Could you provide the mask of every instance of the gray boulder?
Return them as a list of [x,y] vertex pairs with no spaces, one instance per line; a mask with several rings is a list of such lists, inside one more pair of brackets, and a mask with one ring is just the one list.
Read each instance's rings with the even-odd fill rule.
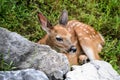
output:
[[11,63],[9,62],[13,61],[15,65],[18,65],[19,61],[20,63],[22,59],[23,61],[24,57],[26,57],[27,56],[34,51],[34,43],[33,43],[29,41],[25,38],[14,32],[11,32],[4,28],[1,28],[0,26],[0,53],[3,57],[6,62]]
[[63,75],[69,71],[70,67],[69,68],[69,63],[66,56],[60,53],[58,53],[50,48],[49,46],[37,44],[38,43],[34,43],[30,41],[25,38],[14,32],[11,32],[4,28],[0,28],[0,55],[2,55],[4,59],[7,63],[10,63],[12,60],[14,64],[17,68],[24,69],[29,68],[33,68],[37,69],[46,73],[50,80],[57,79],[61,79],[61,80],[63,79]]
[[24,68],[22,69],[29,68],[34,68],[45,72],[51,80],[55,77],[57,79],[63,79],[63,75],[67,72],[69,71],[69,67],[68,60],[65,60],[68,58],[66,57],[65,56],[61,54],[56,52],[57,51],[51,50],[51,48],[47,46],[41,45],[36,44],[35,50],[30,56],[29,54],[29,58],[28,56],[25,61],[21,63],[18,67],[21,69]]
[[76,65],[72,66],[73,70],[73,71],[68,72],[66,75],[66,79],[64,80],[120,80],[120,75],[114,70],[110,64],[104,61],[103,61],[96,60],[92,61],[81,66]]
[[38,70],[32,69],[28,69],[24,70],[12,71],[0,71],[0,80],[50,80],[48,78],[44,73],[44,72]]

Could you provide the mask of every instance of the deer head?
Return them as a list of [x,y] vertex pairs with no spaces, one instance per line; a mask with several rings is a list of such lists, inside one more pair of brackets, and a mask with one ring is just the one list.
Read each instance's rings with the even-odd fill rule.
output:
[[66,25],[68,21],[68,12],[66,10],[62,10],[64,11],[61,13],[61,15],[59,19],[59,24],[58,24],[54,26],[51,25],[51,24],[47,19],[42,13],[38,13],[38,17],[40,22],[42,25],[42,29],[47,33],[46,38],[46,40],[44,40],[47,45],[51,46],[51,47],[59,52],[64,53],[75,53],[77,49],[72,42],[71,37],[72,37],[70,33],[71,32],[68,32],[67,28],[66,30]]

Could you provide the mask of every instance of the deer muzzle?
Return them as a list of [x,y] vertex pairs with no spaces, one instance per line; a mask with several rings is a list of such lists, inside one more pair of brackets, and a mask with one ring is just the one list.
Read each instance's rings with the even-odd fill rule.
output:
[[77,50],[78,49],[74,46],[71,46],[68,50],[69,53],[75,53]]

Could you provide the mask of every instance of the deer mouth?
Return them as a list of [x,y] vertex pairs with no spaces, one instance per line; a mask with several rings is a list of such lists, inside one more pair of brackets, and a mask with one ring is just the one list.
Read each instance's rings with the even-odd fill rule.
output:
[[64,48],[56,47],[53,48],[58,52],[67,54],[65,53],[68,53],[68,50]]
[[71,46],[69,49],[63,48],[58,47],[60,48],[56,47],[53,48],[58,52],[67,54],[68,53],[72,54],[76,52],[77,50],[77,48],[75,46]]

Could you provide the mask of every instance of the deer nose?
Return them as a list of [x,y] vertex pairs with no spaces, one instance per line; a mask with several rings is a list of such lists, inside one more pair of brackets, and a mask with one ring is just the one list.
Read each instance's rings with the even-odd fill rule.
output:
[[69,52],[72,52],[73,53],[77,51],[77,48],[75,46],[71,46],[69,50]]

